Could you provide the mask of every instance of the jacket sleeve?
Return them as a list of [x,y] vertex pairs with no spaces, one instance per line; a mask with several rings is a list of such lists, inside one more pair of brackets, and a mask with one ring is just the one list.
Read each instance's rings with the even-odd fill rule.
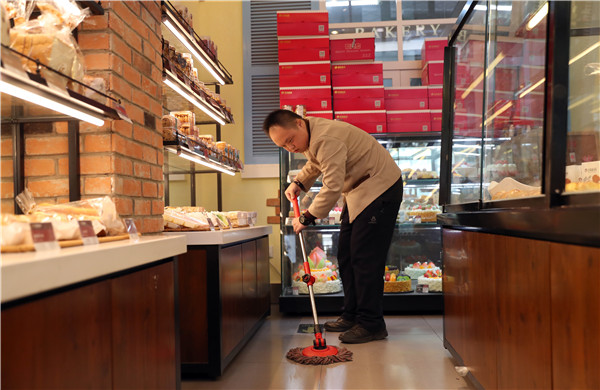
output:
[[341,196],[344,184],[346,171],[347,149],[346,145],[339,140],[328,137],[324,137],[316,146],[316,151],[315,155],[317,160],[321,162],[321,171],[323,174],[323,186],[313,201],[308,210],[312,215],[318,218],[323,218],[328,216],[329,212]]

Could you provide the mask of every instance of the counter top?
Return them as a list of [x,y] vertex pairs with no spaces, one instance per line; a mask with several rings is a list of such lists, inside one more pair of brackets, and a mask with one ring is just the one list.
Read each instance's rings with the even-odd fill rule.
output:
[[165,235],[184,235],[187,240],[187,245],[223,245],[256,238],[272,233],[272,226],[253,226],[255,227],[239,228],[216,231],[181,232],[166,232]]
[[6,302],[21,298],[121,271],[167,258],[186,252],[186,238],[180,234],[176,235],[157,235],[143,236],[136,242],[127,240],[103,243],[98,245],[72,247],[50,252],[30,252],[11,254],[2,254],[1,261],[1,301]]

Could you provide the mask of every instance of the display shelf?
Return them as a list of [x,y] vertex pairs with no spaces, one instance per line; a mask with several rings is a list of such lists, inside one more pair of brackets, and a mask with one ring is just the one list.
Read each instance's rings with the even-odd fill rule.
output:
[[232,117],[224,110],[211,100],[201,96],[192,89],[190,85],[190,80],[183,81],[173,73],[167,69],[163,69],[163,81],[175,94],[164,93],[163,97],[163,101],[168,110],[173,111],[181,110],[181,107],[185,107],[183,99],[192,104],[200,110],[201,115],[197,115],[197,123],[217,123],[221,125],[232,122]]
[[69,81],[81,89],[83,93],[88,93],[103,97],[117,107],[117,101],[42,64],[38,62],[38,67],[44,69],[46,75],[53,78],[54,82],[45,80],[40,74],[29,73],[23,70],[19,56],[28,57],[7,47],[2,44],[2,66],[0,70],[0,90],[2,94],[2,121],[17,123],[22,122],[57,121],[64,118],[81,120],[97,126],[102,126],[105,119],[122,119],[129,120],[123,108],[119,106],[120,111],[92,99],[65,87]]
[[200,62],[210,78],[202,74],[198,75],[199,79],[204,80],[213,80],[221,85],[232,84],[233,82],[232,76],[219,61],[198,35],[194,32],[193,28],[186,23],[169,1],[162,1],[162,34],[171,44],[182,51],[188,51]]
[[[209,149],[198,143],[193,143],[188,138],[178,135],[177,140],[173,141],[163,141],[164,149],[172,154],[200,165],[207,168],[234,176],[242,168],[240,162],[236,162],[221,154],[218,154],[214,151]],[[180,162],[168,160],[167,162],[168,166],[165,170],[166,173],[189,173],[189,166],[182,165]]]
[[223,245],[255,239],[272,233],[272,226],[251,226],[253,227],[238,228],[215,231],[181,232],[165,232],[164,235],[182,235],[186,237],[187,243],[188,246],[195,245]]

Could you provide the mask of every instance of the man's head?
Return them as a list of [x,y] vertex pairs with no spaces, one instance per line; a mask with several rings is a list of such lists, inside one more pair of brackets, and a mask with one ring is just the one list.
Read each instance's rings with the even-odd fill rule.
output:
[[309,136],[306,121],[300,116],[289,110],[280,109],[272,112],[267,116],[263,124],[263,129],[265,132],[277,146],[282,147],[290,152],[297,153],[302,153],[309,147]]

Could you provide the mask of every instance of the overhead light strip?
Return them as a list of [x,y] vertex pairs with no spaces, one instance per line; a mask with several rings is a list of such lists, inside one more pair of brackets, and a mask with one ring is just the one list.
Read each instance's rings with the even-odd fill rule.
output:
[[570,65],[577,61],[595,49],[600,47],[600,41],[599,41],[589,47],[574,57],[569,61],[569,65]]
[[546,2],[541,8],[540,7],[529,21],[526,26],[527,30],[531,30],[535,28],[545,17],[548,13],[548,2]]
[[[203,104],[194,96],[192,90],[186,92],[187,86],[178,85],[179,81],[166,70],[167,78],[165,78],[164,83],[174,90],[191,103],[197,107],[204,112],[221,125],[225,125],[226,123],[222,118],[217,115],[205,104]],[[173,81],[177,80],[177,82]]]
[[538,87],[545,82],[545,78],[542,78],[536,83],[519,94],[519,98],[522,98],[534,90]]
[[488,75],[492,73],[491,72],[505,56],[501,51],[496,58],[490,63],[489,67],[482,72],[468,87],[461,96],[461,99],[465,99],[478,84],[483,80],[484,74]]
[[[27,85],[27,80],[21,80],[15,76],[9,75],[7,71],[2,69],[2,80],[0,80],[0,92],[7,94],[52,110],[78,119],[97,126],[104,126],[103,112],[91,106],[85,108],[85,110],[93,112],[97,111],[97,115],[93,115],[83,111],[76,106],[83,103],[74,100],[71,106],[63,103],[58,100],[67,101],[67,97],[57,96],[56,100],[51,99],[43,96],[39,93],[34,92],[16,85],[16,82],[12,83],[10,81],[16,80],[20,83]],[[48,87],[40,85],[31,86],[35,91],[51,93]],[[44,91],[45,88],[49,91]],[[8,75],[8,82],[6,79]]]
[[216,163],[204,160],[199,156],[193,154],[184,150],[178,151],[170,147],[165,148],[170,152],[195,163],[199,164],[232,176],[235,176],[235,172],[227,168]]
[[210,63],[199,52],[191,43],[193,38],[186,33],[183,32],[183,28],[176,20],[174,14],[173,16],[168,10],[166,14],[170,17],[163,23],[200,62],[204,67],[205,69],[209,71],[214,78],[222,85],[226,84],[223,78],[215,71],[216,65]]

